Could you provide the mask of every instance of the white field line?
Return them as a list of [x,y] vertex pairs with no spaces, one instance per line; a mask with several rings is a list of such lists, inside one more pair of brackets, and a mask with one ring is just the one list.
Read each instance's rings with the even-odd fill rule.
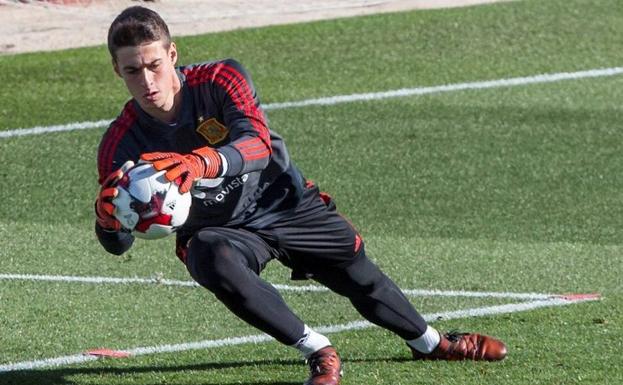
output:
[[[596,298],[573,300],[569,300],[561,298],[552,298],[545,300],[536,300],[522,303],[501,305],[435,313],[423,315],[427,322],[501,314],[511,313],[531,310],[544,307],[560,306],[589,301],[597,300]],[[273,339],[265,334],[243,336],[214,340],[208,340],[186,343],[142,347],[119,350],[133,356],[153,354],[179,352],[193,350],[213,348],[271,341]],[[4,364],[0,366],[0,373],[5,372],[40,369],[67,365],[97,360],[98,357],[82,353],[78,354],[46,359]],[[326,334],[369,328],[375,325],[365,321],[355,321],[345,324],[314,327],[317,331]]]
[[[431,94],[469,90],[476,90],[494,88],[519,86],[532,84],[547,83],[588,78],[612,76],[623,74],[623,67],[611,67],[613,68],[594,69],[582,71],[545,74],[523,77],[508,78],[495,80],[460,83],[427,87],[406,88],[386,91],[334,96],[287,102],[266,104],[262,107],[266,110],[272,110],[311,106],[323,106],[362,101],[366,101]],[[111,123],[112,119],[96,121],[78,122],[63,125],[41,126],[0,131],[0,139],[6,138],[66,131],[70,131],[104,127]]]
[[[17,280],[40,281],[62,282],[71,283],[75,282],[79,283],[100,284],[147,284],[169,286],[197,287],[199,286],[196,282],[190,281],[172,280],[155,278],[130,278],[108,277],[71,276],[49,275],[17,274],[0,274],[0,280]],[[503,292],[485,292],[449,290],[445,291],[439,290],[403,289],[403,292],[407,295],[415,297],[422,296],[468,297],[481,298],[500,298],[530,300],[543,300],[560,297],[555,294],[531,293]],[[312,285],[296,286],[292,285],[274,284],[277,289],[282,291],[301,292],[325,292],[329,290],[323,286]]]
[[106,119],[106,120],[79,122],[61,125],[45,126],[38,126],[30,128],[23,128],[4,131],[0,131],[0,138],[6,138],[24,136],[57,132],[72,131],[90,129],[105,127],[111,123],[112,119]]
[[275,103],[268,105],[271,109],[278,109],[319,105],[332,105],[349,102],[379,100],[382,99],[402,97],[468,90],[476,90],[494,88],[518,86],[533,84],[556,82],[566,80],[574,80],[578,79],[619,75],[623,73],[623,67],[612,67],[614,68],[596,69],[574,72],[568,72],[548,74],[542,74],[533,76],[510,78],[486,81],[482,81],[435,86],[428,87],[406,88],[388,91],[346,95],[305,100],[293,102]]

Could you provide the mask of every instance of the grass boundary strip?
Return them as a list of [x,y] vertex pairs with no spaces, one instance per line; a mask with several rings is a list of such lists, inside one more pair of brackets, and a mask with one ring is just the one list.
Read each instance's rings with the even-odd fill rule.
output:
[[[115,277],[80,276],[47,275],[29,274],[0,274],[0,280],[15,280],[38,281],[93,284],[146,284],[168,286],[193,287],[201,287],[198,283],[192,281],[170,280],[157,277],[153,278],[143,278],[135,277],[131,278]],[[458,290],[411,289],[410,289],[400,289],[407,295],[415,297],[424,296],[462,297],[483,298],[500,298],[524,300],[545,300],[553,298],[560,298],[565,295],[537,293],[501,292],[468,291]],[[274,284],[272,285],[280,291],[301,292],[329,292],[327,288],[316,285],[296,285]]]
[[[584,71],[543,74],[524,77],[505,78],[494,80],[459,83],[426,87],[406,88],[386,91],[334,96],[286,102],[270,103],[263,106],[264,110],[273,110],[313,106],[328,106],[337,104],[405,97],[468,90],[476,90],[557,82],[567,80],[575,80],[589,78],[613,76],[623,74],[623,67],[613,67],[609,68],[593,69]],[[58,132],[63,132],[99,128],[108,126],[113,119],[103,119],[105,120],[78,122],[66,124],[47,126],[39,126],[28,128],[22,128],[0,131],[0,139]]]
[[[428,322],[511,313],[532,310],[545,307],[562,306],[601,299],[598,295],[587,296],[579,295],[575,297],[563,297],[492,306],[472,308],[427,314],[423,315],[424,319]],[[152,346],[118,350],[112,350],[122,356],[139,356],[153,354],[170,353],[214,348],[272,341],[272,337],[265,334],[258,334],[230,338],[183,343]],[[40,360],[26,361],[0,365],[0,373],[40,369],[77,364],[98,360],[99,356],[93,355],[86,352],[77,354]],[[322,334],[331,334],[345,331],[358,330],[370,328],[374,325],[366,321],[355,321],[344,324],[313,327]]]

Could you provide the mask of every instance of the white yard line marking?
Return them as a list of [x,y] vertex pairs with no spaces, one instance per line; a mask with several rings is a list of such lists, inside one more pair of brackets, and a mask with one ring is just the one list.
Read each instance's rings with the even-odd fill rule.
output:
[[496,298],[519,299],[526,300],[535,299],[550,299],[559,296],[555,294],[531,293],[507,292],[486,292],[474,291],[438,290],[405,289],[404,289],[403,292],[408,295],[413,296],[432,296],[455,297],[489,298]]
[[475,90],[504,87],[520,86],[524,85],[556,82],[566,80],[574,80],[578,79],[619,75],[623,73],[623,67],[612,67],[614,68],[597,69],[582,71],[568,73],[568,72],[548,74],[543,74],[532,76],[463,83],[426,87],[408,88],[388,91],[346,95],[313,99],[292,102],[278,103],[267,105],[272,109],[278,109],[322,105],[332,105],[351,102],[377,100],[391,98],[404,97],[467,90]]
[[[47,275],[25,274],[0,274],[0,280],[25,280],[32,281],[71,282],[97,284],[147,284],[169,286],[198,287],[198,283],[191,281],[185,281],[154,278],[138,278],[102,277],[74,276]],[[556,298],[560,296],[555,294],[531,293],[505,292],[487,292],[444,290],[403,289],[404,293],[410,296],[434,296],[457,297],[492,298],[501,298],[531,300]],[[300,292],[328,292],[327,288],[315,285],[293,286],[295,285],[273,284],[276,288],[283,291]]]
[[[537,300],[521,303],[482,307],[453,311],[433,313],[423,315],[427,322],[502,314],[512,313],[531,310],[544,307],[560,306],[589,301],[598,300],[598,297],[590,297],[574,299],[552,298],[545,300]],[[213,348],[271,341],[272,338],[264,334],[244,336],[214,340],[208,340],[186,343],[162,345],[118,350],[135,356]],[[85,353],[53,358],[5,364],[0,366],[0,373],[24,370],[31,370],[62,366],[97,360],[99,358]],[[374,325],[366,321],[355,321],[344,324],[313,327],[320,332],[326,334],[370,328]]]
[[38,126],[30,128],[15,129],[4,131],[0,131],[0,138],[6,138],[32,135],[49,133],[81,130],[98,128],[107,126],[111,123],[112,119],[95,121],[78,122],[61,125],[45,126]]
[[[533,84],[557,82],[567,80],[573,80],[598,77],[615,76],[623,73],[623,67],[611,67],[613,68],[593,69],[584,71],[543,74],[532,76],[462,83],[425,87],[408,88],[378,92],[363,93],[310,99],[298,101],[264,104],[264,110],[274,110],[299,107],[333,105],[361,101],[366,101],[449,92],[518,86]],[[112,119],[96,121],[78,122],[63,125],[41,126],[0,131],[0,139],[5,138],[24,136],[56,132],[71,131],[104,127],[111,123]]]
[[192,281],[184,281],[153,278],[128,278],[106,277],[73,276],[51,275],[22,274],[0,274],[0,280],[22,280],[41,281],[64,282],[90,283],[95,284],[157,284],[167,286],[191,286],[189,287],[199,286],[198,284]]

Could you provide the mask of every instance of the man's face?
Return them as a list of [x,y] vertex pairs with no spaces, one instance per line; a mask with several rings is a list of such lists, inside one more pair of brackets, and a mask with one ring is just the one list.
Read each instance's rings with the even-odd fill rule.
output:
[[177,54],[175,44],[171,43],[168,49],[164,47],[162,41],[156,41],[138,46],[122,47],[116,51],[116,60],[112,60],[115,71],[124,81],[130,93],[143,109],[152,116],[159,118],[173,110],[175,93],[179,90],[179,82],[175,69]]

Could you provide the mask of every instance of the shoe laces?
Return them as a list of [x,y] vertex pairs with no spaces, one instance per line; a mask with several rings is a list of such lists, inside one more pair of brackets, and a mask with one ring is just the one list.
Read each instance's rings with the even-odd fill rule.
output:
[[455,343],[460,341],[464,336],[469,334],[470,333],[460,332],[456,330],[451,330],[444,335],[449,341]]
[[316,375],[330,373],[337,365],[337,356],[334,354],[328,353],[330,354],[325,354],[313,356],[308,359],[308,364],[313,375]]
[[444,336],[451,342],[450,353],[453,354],[457,354],[461,356],[469,357],[474,358],[481,354],[481,347],[479,341],[478,335],[470,333],[463,333],[455,331],[451,331]]

